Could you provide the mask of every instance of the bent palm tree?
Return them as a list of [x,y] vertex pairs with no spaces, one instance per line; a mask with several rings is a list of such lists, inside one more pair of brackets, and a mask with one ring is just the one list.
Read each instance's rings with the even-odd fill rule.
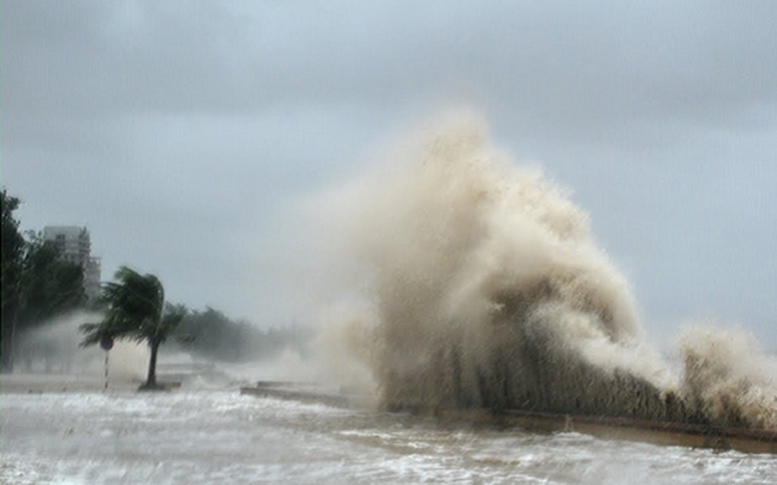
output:
[[159,347],[179,324],[185,315],[180,309],[165,313],[164,287],[157,277],[149,274],[142,275],[123,265],[115,274],[115,278],[119,282],[111,282],[103,285],[101,299],[109,306],[101,323],[89,323],[81,325],[80,329],[85,335],[81,345],[86,346],[97,344],[105,337],[133,339],[140,342],[146,341],[150,348],[150,359],[147,380],[143,387],[149,389],[157,388],[156,377],[156,362]]

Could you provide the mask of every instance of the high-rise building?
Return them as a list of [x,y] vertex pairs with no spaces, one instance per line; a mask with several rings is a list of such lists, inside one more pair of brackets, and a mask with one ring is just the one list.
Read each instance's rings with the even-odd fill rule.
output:
[[101,271],[101,263],[100,258],[91,256],[91,245],[89,232],[86,227],[74,226],[46,226],[43,231],[44,241],[50,241],[55,244],[64,260],[81,266],[84,272],[84,290],[89,300],[93,299],[99,294]]

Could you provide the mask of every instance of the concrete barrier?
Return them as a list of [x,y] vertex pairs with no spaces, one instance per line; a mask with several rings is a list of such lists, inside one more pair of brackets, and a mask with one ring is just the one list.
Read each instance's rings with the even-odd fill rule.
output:
[[[487,409],[465,409],[417,406],[411,409],[407,407],[398,408],[393,411],[408,411],[416,414],[433,416],[439,419],[523,429],[538,432],[577,432],[608,439],[647,442],[664,445],[709,448],[721,450],[732,449],[743,452],[777,454],[777,430],[762,430],[742,428],[729,428],[661,421],[654,421],[626,418],[561,414],[511,409],[497,413]],[[321,390],[312,384],[285,382],[261,381],[254,387],[241,387],[241,394],[292,400],[303,402],[314,402],[339,407],[363,406],[367,400],[365,396],[333,390]]]

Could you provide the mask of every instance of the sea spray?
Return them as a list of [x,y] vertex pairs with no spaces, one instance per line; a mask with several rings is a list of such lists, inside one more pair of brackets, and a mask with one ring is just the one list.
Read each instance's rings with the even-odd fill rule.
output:
[[758,347],[753,335],[741,329],[720,330],[709,325],[697,326],[685,328],[680,343],[684,360],[683,394],[693,408],[714,422],[729,426],[745,426],[777,430],[777,383],[768,369],[774,366]]
[[[20,337],[19,350],[20,370],[28,372],[40,372],[95,376],[99,377],[103,375],[103,365],[104,352],[96,346],[84,348],[78,346],[83,337],[79,330],[79,326],[84,323],[98,321],[103,317],[100,313],[80,310],[58,316],[22,333]],[[111,379],[132,382],[139,382],[145,377],[149,356],[149,351],[146,345],[127,340],[118,340],[111,352]]]
[[[603,415],[702,423],[773,426],[776,403],[762,386],[739,374],[721,389],[719,377],[733,362],[706,362],[715,357],[688,344],[683,347],[691,368],[682,382],[644,341],[629,286],[591,236],[587,214],[570,202],[568,194],[534,170],[519,169],[507,154],[491,146],[484,124],[475,116],[467,115],[441,124],[430,137],[371,175],[366,176],[334,196],[334,232],[340,236],[344,259],[355,267],[348,299],[367,309],[327,328],[339,337],[337,365],[343,367],[343,352],[370,374],[380,401],[386,408],[410,408],[435,406],[509,408],[564,413]],[[739,401],[734,390],[746,389],[747,402]],[[755,403],[762,409],[756,413],[742,409]],[[723,366],[708,375],[707,367]],[[711,395],[711,381],[719,384]]]

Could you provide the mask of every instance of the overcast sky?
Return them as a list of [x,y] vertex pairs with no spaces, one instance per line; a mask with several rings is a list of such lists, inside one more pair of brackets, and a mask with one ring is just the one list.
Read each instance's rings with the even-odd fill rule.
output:
[[3,1],[0,16],[2,185],[25,202],[18,214],[25,229],[40,229],[47,224],[88,225],[95,253],[102,257],[105,280],[123,263],[161,277],[170,299],[199,308],[210,305],[261,325],[284,324],[308,315],[293,292],[305,272],[296,261],[294,238],[310,238],[289,215],[298,201],[356,174],[374,149],[400,131],[451,106],[467,106],[484,113],[499,144],[520,160],[531,160],[574,194],[574,201],[590,213],[595,236],[632,283],[648,335],[658,343],[671,342],[684,320],[712,317],[753,330],[765,348],[777,347],[777,2],[619,1],[605,2],[299,1]]

